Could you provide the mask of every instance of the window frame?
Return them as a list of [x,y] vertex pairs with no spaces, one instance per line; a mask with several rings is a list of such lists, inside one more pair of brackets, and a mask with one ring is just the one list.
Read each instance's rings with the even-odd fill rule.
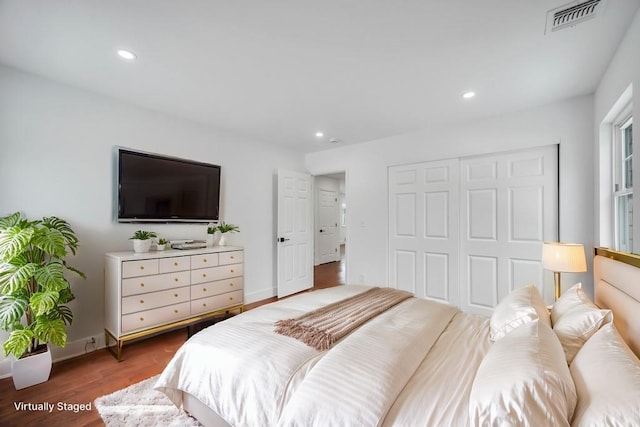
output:
[[[612,159],[613,185],[612,192],[614,232],[614,245],[616,250],[631,253],[634,251],[633,244],[634,240],[633,235],[633,228],[634,226],[633,215],[633,135],[631,139],[631,152],[627,157],[625,147],[626,143],[625,134],[625,130],[633,125],[632,105],[628,104],[612,123]],[[627,221],[621,225],[620,201],[624,198],[631,199],[631,203],[627,202],[630,206],[630,210],[626,216]],[[623,237],[621,227],[628,228],[626,235]],[[631,174],[627,174],[627,165],[629,165]],[[627,176],[630,176],[630,183],[627,183]]]

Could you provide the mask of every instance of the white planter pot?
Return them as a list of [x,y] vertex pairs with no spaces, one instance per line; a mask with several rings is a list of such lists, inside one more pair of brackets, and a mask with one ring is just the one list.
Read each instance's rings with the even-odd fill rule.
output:
[[207,238],[206,243],[207,243],[207,247],[213,247],[217,245],[221,237],[221,232],[217,231],[213,234],[207,234]]
[[224,234],[221,234],[220,238],[218,242],[218,245],[221,246],[226,246],[226,239]]
[[135,252],[140,253],[144,253],[149,252],[152,243],[152,239],[141,240],[139,239],[133,239],[133,247]]
[[52,364],[52,359],[50,350],[47,345],[47,351],[35,355],[12,361],[12,375],[15,388],[18,390],[47,381],[50,375]]
[[157,244],[156,247],[158,251],[164,251],[166,248],[166,244]]

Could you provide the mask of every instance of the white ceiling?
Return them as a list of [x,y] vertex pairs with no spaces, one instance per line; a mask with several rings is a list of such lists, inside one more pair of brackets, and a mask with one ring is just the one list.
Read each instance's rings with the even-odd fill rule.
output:
[[[546,11],[565,4],[569,0],[235,0],[0,0],[0,63],[143,106],[211,125],[230,132],[308,152],[336,147],[327,140],[336,138],[346,145],[419,130],[435,123],[472,119],[592,93],[639,6],[640,0],[608,0],[601,16],[568,29],[545,35]],[[137,61],[126,63],[114,54],[120,48],[130,49],[138,55]],[[462,100],[462,93],[472,89],[478,94],[473,100]],[[322,140],[313,136],[318,129],[326,133]]]

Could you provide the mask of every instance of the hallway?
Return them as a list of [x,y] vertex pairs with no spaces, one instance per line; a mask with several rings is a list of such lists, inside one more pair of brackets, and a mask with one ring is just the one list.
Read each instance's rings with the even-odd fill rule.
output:
[[345,245],[341,243],[340,248],[341,257],[339,261],[331,262],[314,266],[314,285],[312,290],[322,289],[345,284]]

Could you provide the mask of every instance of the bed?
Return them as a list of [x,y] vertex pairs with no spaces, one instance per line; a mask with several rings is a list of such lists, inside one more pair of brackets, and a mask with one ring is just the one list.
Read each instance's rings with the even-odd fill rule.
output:
[[[273,332],[276,321],[291,319],[369,291],[367,286],[342,286],[300,295],[254,309],[203,330],[187,340],[159,377],[156,387],[205,426],[380,426],[551,425],[598,425],[603,421],[621,421],[620,425],[640,423],[637,403],[640,398],[640,363],[628,346],[639,352],[640,270],[602,256],[594,257],[597,307],[587,300],[579,285],[571,288],[549,311],[534,285],[520,288],[500,303],[491,318],[468,314],[446,304],[414,298],[406,299],[364,323],[324,351],[316,349],[295,338]],[[594,362],[618,363],[623,368],[610,367],[604,378],[593,372]],[[602,393],[602,381],[616,381],[619,394]],[[610,341],[616,341],[617,352],[612,355]],[[618,324],[626,343],[618,336]]]

